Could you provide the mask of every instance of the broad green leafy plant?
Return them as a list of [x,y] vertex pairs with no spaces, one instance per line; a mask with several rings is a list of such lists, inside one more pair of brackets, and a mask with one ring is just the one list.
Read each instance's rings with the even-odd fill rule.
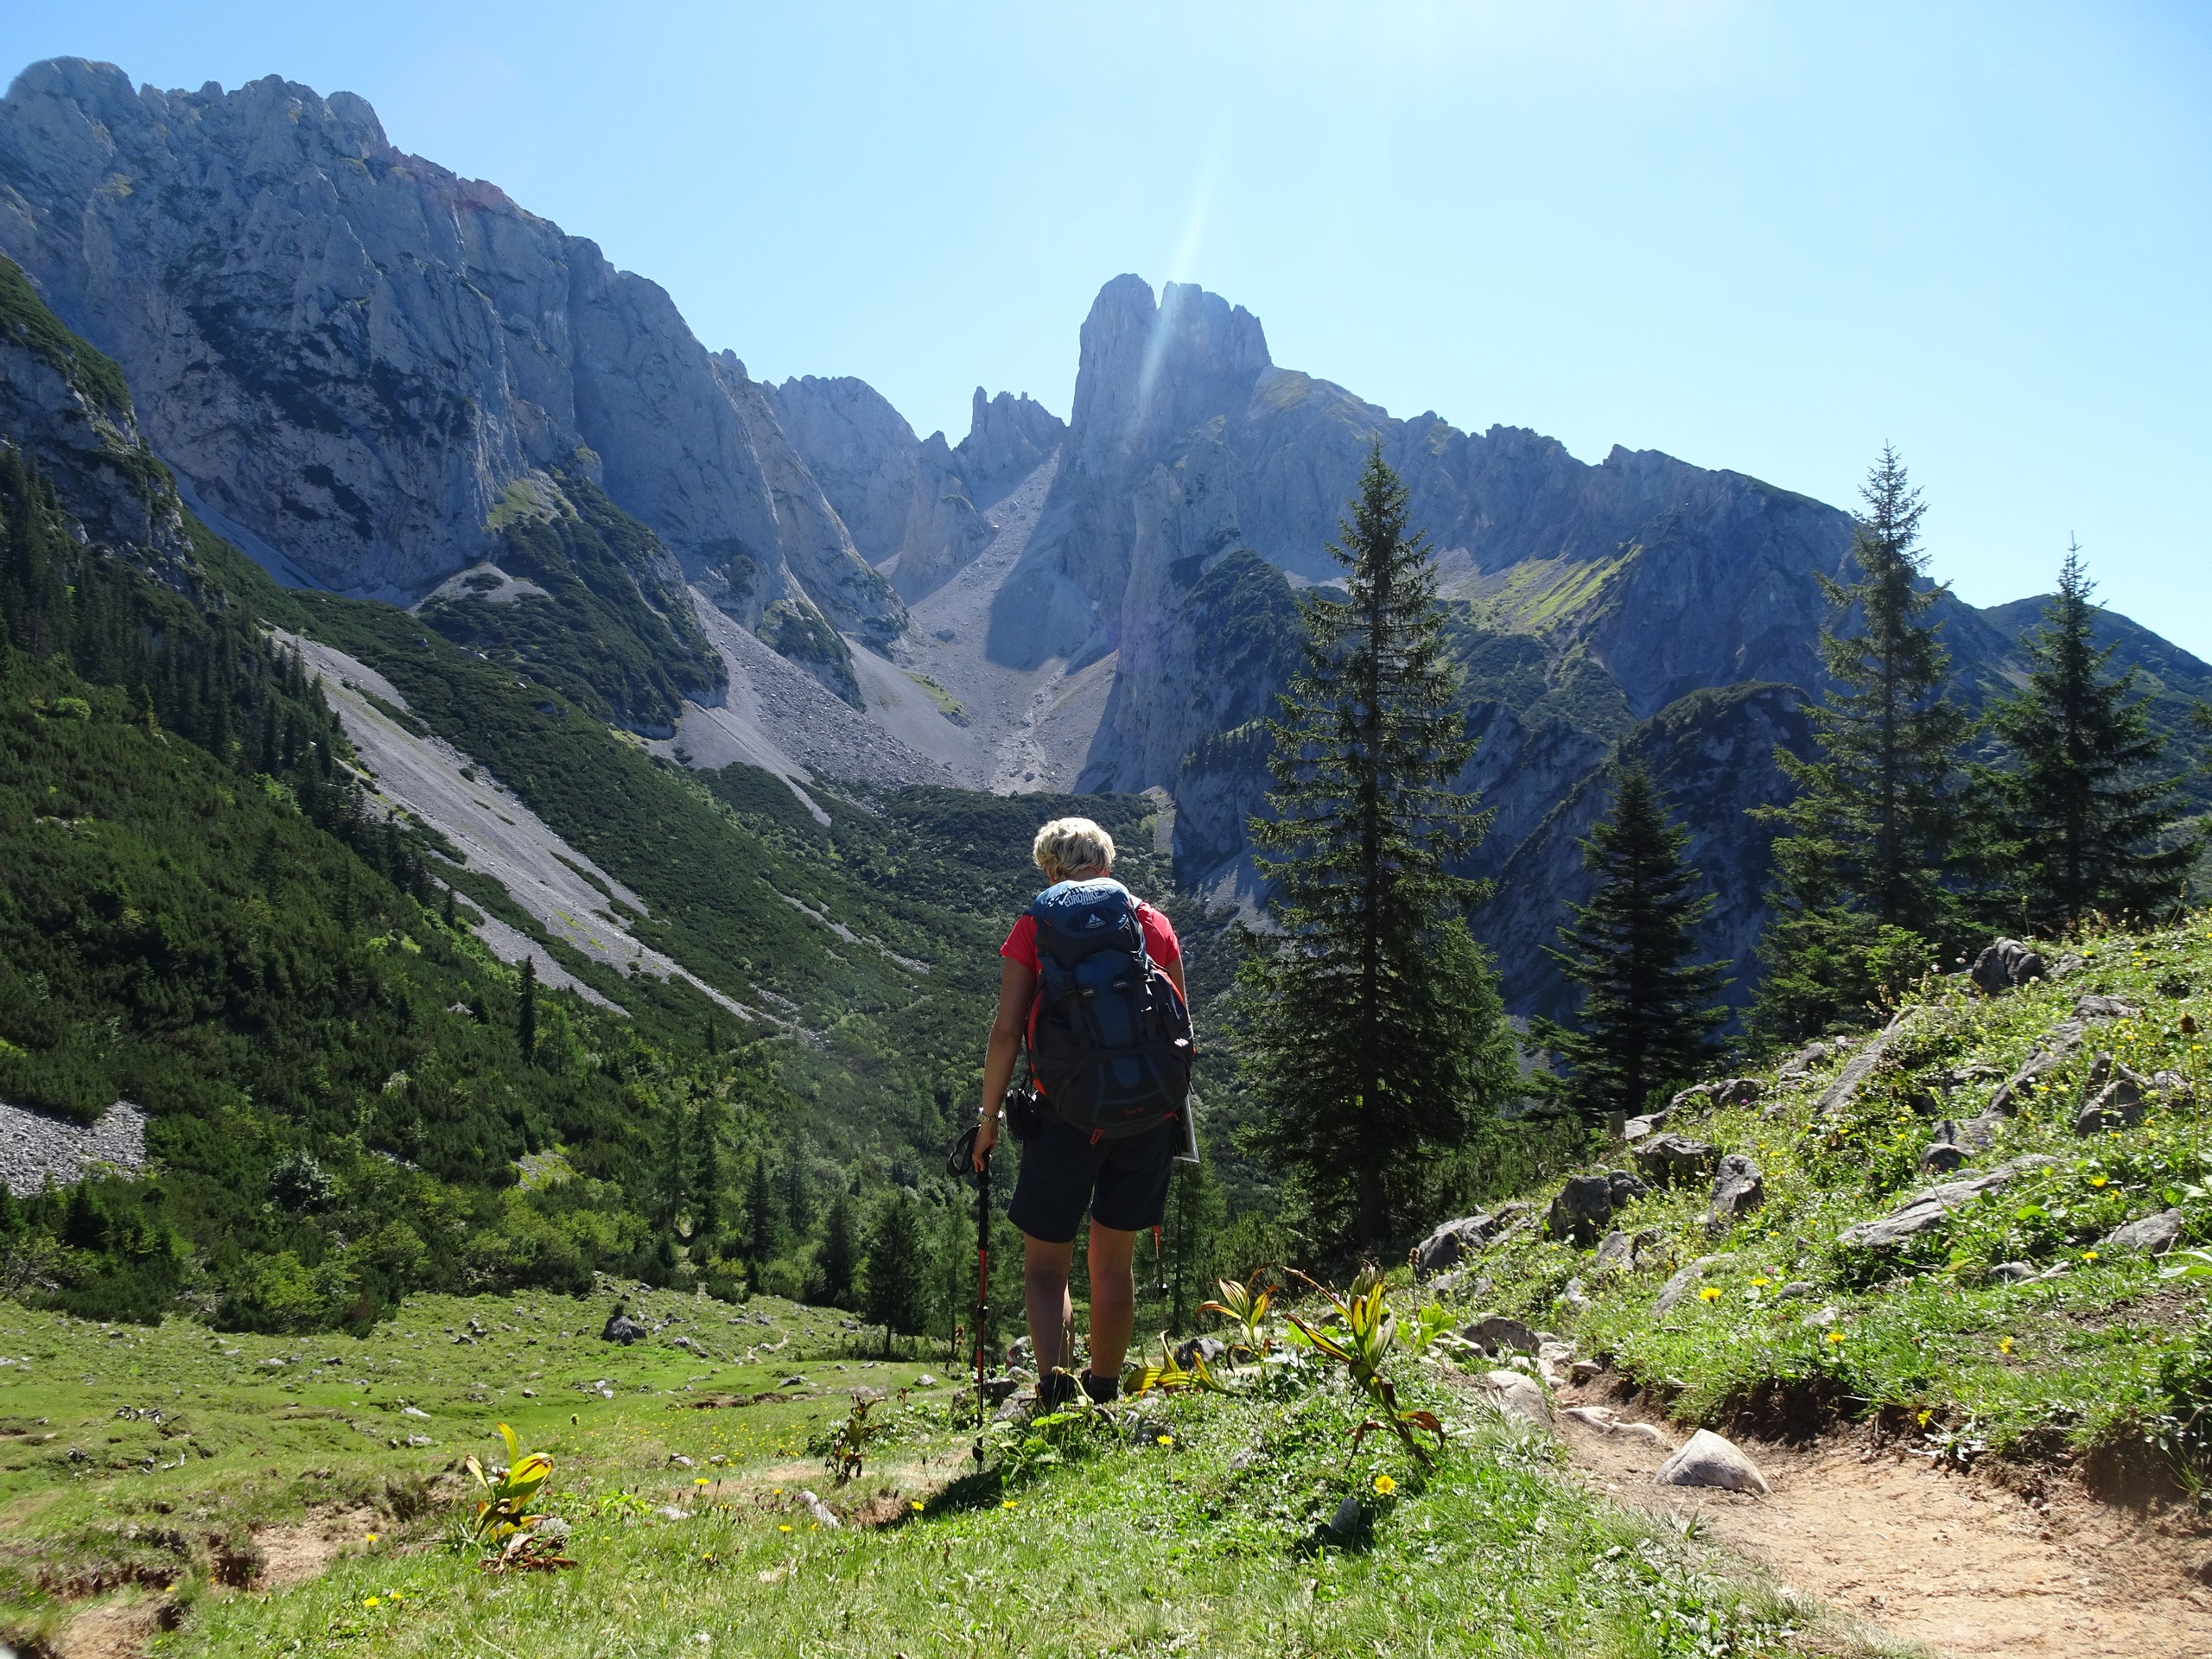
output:
[[[1382,1414],[1364,1421],[1352,1432],[1355,1450],[1369,1432],[1387,1427],[1424,1469],[1433,1465],[1430,1452],[1414,1437],[1415,1428],[1434,1435],[1440,1447],[1446,1439],[1440,1421],[1431,1411],[1403,1408],[1382,1367],[1397,1346],[1397,1319],[1388,1305],[1382,1275],[1370,1268],[1360,1274],[1349,1292],[1343,1296],[1301,1274],[1297,1276],[1329,1302],[1331,1316],[1316,1325],[1294,1313],[1286,1315],[1306,1344],[1319,1353],[1345,1366],[1356,1383]],[[1421,1347],[1427,1348],[1437,1334],[1426,1317],[1420,1322]]]
[[1241,1337],[1236,1346],[1255,1359],[1264,1357],[1273,1344],[1264,1324],[1273,1299],[1278,1294],[1279,1286],[1260,1287],[1264,1273],[1257,1273],[1245,1284],[1227,1279],[1217,1280],[1219,1299],[1202,1303],[1202,1311],[1214,1313],[1235,1323]]
[[553,1471],[552,1460],[542,1452],[524,1453],[513,1429],[503,1422],[497,1427],[508,1451],[508,1465],[488,1473],[474,1454],[466,1460],[466,1467],[482,1493],[467,1523],[467,1541],[484,1554],[481,1564],[487,1571],[552,1569],[575,1564],[558,1552],[557,1544],[539,1531],[551,1517],[533,1509]]

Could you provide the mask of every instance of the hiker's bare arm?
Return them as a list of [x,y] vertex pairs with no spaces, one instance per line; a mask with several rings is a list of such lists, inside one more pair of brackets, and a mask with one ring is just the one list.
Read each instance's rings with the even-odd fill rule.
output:
[[1162,970],[1171,981],[1187,1004],[1188,994],[1185,987],[1184,966],[1179,957],[1163,965]]
[[982,1120],[976,1145],[975,1162],[977,1168],[1000,1136],[999,1114],[1018,1058],[1024,1029],[1038,979],[1033,970],[1014,960],[1003,959],[999,1006],[988,1039],[981,1105]]

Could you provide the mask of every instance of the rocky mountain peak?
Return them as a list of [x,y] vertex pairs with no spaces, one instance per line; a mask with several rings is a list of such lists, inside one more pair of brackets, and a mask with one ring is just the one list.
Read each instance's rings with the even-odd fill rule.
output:
[[1078,372],[1071,426],[1086,449],[1140,442],[1146,432],[1172,435],[1208,418],[1225,403],[1241,401],[1270,363],[1262,325],[1250,313],[1194,284],[1166,283],[1156,302],[1147,283],[1126,273],[1103,286],[1081,329]]
[[969,499],[979,510],[994,506],[1056,451],[1066,437],[1069,425],[1025,393],[1017,396],[1002,391],[991,397],[978,385],[972,397],[970,432],[952,451],[953,467],[966,486]]

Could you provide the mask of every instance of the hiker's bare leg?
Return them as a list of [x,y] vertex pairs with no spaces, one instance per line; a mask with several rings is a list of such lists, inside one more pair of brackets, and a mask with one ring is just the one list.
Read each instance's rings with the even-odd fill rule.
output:
[[1090,1227],[1088,1257],[1090,1293],[1090,1320],[1088,1368],[1091,1375],[1101,1379],[1118,1378],[1132,1333],[1135,1314],[1133,1257],[1139,1234],[1103,1227],[1094,1222]]
[[1069,1283],[1074,1242],[1052,1243],[1024,1234],[1024,1301],[1039,1378],[1065,1364],[1068,1356],[1063,1340],[1072,1321]]

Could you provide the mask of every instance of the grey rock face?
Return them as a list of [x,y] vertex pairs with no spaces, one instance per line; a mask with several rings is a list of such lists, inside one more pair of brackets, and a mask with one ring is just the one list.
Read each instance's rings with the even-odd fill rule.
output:
[[618,1306],[604,1325],[601,1336],[601,1340],[626,1346],[636,1342],[646,1339],[650,1334],[646,1328],[630,1318],[623,1307]]
[[1659,1243],[1662,1236],[1657,1229],[1642,1229],[1632,1234],[1618,1230],[1608,1233],[1599,1243],[1594,1264],[1596,1270],[1635,1271],[1643,1265],[1643,1255]]
[[1883,1064],[1892,1046],[1910,1027],[1920,1012],[1916,1007],[1901,1009],[1884,1030],[1853,1054],[1840,1073],[1815,1102],[1814,1110],[1816,1116],[1844,1109],[1855,1098],[1859,1090]]
[[1713,1146],[1678,1135],[1664,1133],[1648,1137],[1635,1147],[1634,1160],[1646,1178],[1656,1185],[1677,1185],[1700,1179],[1713,1169],[1718,1153]]
[[2042,1154],[2028,1154],[1973,1178],[1935,1186],[1910,1198],[1890,1216],[1853,1226],[1839,1235],[1837,1243],[1843,1247],[1870,1249],[1893,1249],[1940,1225],[1955,1211],[2008,1184],[2022,1173],[2054,1165],[2057,1160]]
[[1424,1278],[1450,1268],[1482,1246],[1495,1225],[1491,1217],[1480,1213],[1446,1222],[1421,1241],[1414,1252],[1416,1273]]
[[1919,1160],[1920,1167],[1926,1173],[1948,1173],[1961,1166],[1969,1156],[1968,1149],[1960,1143],[1960,1128],[1955,1122],[1945,1120],[1937,1124],[1930,1142],[1922,1152]]
[[2156,1213],[2126,1224],[2113,1230],[2101,1241],[2101,1248],[2111,1250],[2129,1250],[2149,1254],[2164,1254],[2179,1243],[2185,1226],[2185,1216],[2177,1207]]
[[1655,1477],[1656,1484],[1720,1488],[1764,1496],[1771,1491],[1767,1481],[1749,1457],[1726,1438],[1702,1428],[1663,1464]]
[[[2076,1116],[2073,1131],[2081,1137],[2134,1126],[2140,1121],[2145,1105],[2145,1081],[2123,1065],[2107,1065],[2107,1076],[2100,1077],[2094,1067],[2090,1081],[2096,1092]],[[2109,1062],[2110,1056],[2098,1057]]]
[[1486,1354],[1499,1357],[1511,1352],[1535,1353],[1540,1343],[1535,1332],[1523,1322],[1502,1315],[1490,1315],[1464,1328],[1460,1336]]
[[2044,976],[2047,969],[2041,955],[2017,938],[2001,938],[1985,948],[1977,957],[1969,971],[1972,981],[1978,988],[1993,996]]
[[1764,1204],[1764,1173],[1751,1159],[1744,1154],[1730,1153],[1720,1158],[1710,1195],[1709,1217],[1714,1223],[1726,1224],[1750,1213]]
[[148,437],[213,511],[279,550],[311,581],[353,594],[410,601],[483,555],[510,487],[556,464],[581,467],[621,506],[652,528],[692,576],[713,575],[727,607],[753,625],[778,601],[885,643],[904,625],[899,599],[860,557],[737,359],[708,354],[657,285],[612,268],[594,245],[521,209],[498,189],[393,149],[365,102],[268,78],[231,92],[136,92],[115,67],[66,59],[32,66],[0,101],[0,248],[22,263],[62,317],[121,363],[135,390]]
[[1586,1247],[1597,1242],[1599,1235],[1613,1208],[1611,1183],[1602,1175],[1570,1176],[1551,1205],[1548,1224],[1551,1236]]

